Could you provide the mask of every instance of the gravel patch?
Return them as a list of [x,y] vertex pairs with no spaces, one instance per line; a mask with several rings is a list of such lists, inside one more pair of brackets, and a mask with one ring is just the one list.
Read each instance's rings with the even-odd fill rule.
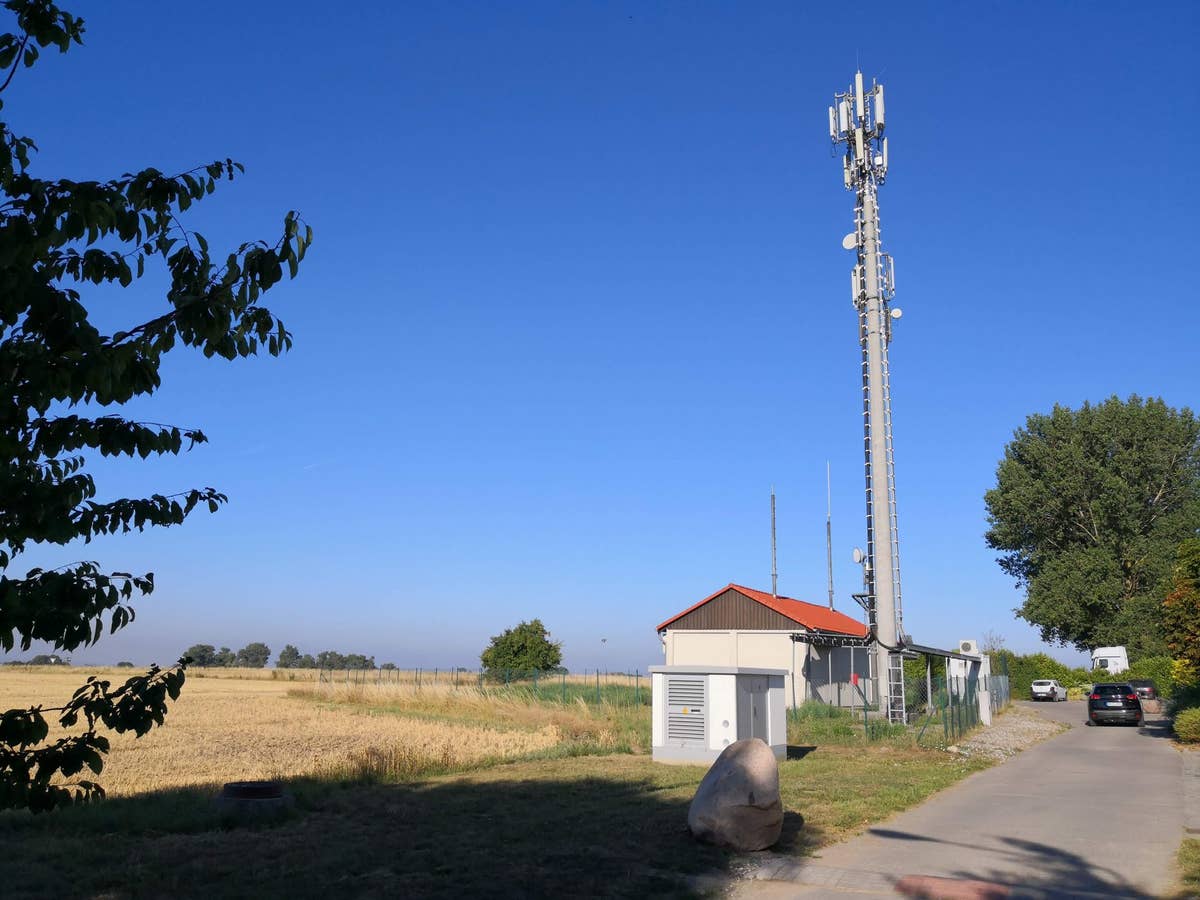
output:
[[956,752],[965,756],[980,756],[997,760],[1004,760],[1041,741],[1067,730],[1070,726],[1048,720],[1038,715],[1019,708],[1011,708],[1002,714],[994,717],[992,726],[980,728],[968,738],[956,745],[947,748],[947,752]]

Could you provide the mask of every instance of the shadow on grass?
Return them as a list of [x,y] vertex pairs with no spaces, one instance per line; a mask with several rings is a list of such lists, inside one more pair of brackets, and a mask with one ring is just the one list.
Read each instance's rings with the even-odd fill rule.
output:
[[[686,810],[699,773],[684,770],[607,776],[594,763],[586,777],[523,778],[492,774],[409,784],[340,784],[302,780],[287,783],[297,802],[289,817],[272,825],[224,827],[212,804],[213,790],[185,790],[121,799],[44,816],[0,814],[0,880],[6,900],[47,896],[162,897],[397,897],[690,896],[689,877],[727,873],[739,857],[695,842],[686,831]],[[804,819],[788,813],[781,850],[798,844]]]
[[791,760],[798,760],[802,759],[810,753],[816,750],[818,747],[809,745],[808,746],[788,745],[786,749],[786,759]]

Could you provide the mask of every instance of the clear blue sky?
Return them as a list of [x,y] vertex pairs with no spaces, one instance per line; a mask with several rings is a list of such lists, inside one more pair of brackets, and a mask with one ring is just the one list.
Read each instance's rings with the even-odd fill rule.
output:
[[[203,427],[212,442],[175,461],[96,463],[102,497],[212,485],[231,495],[229,506],[177,528],[26,555],[29,566],[92,558],[115,570],[155,571],[160,587],[125,633],[75,655],[76,661],[168,661],[193,642],[364,652],[406,666],[473,665],[490,634],[537,615],[563,643],[569,666],[643,667],[661,661],[654,625],[730,581],[770,589],[769,486],[778,490],[780,592],[821,603],[825,595],[825,463],[831,461],[838,608],[851,612],[860,574],[849,558],[864,532],[858,346],[842,241],[854,206],[828,145],[825,107],[860,67],[886,84],[892,169],[881,198],[884,245],[896,259],[900,321],[891,353],[906,630],[927,645],[998,631],[1017,651],[1038,648],[1037,633],[1011,615],[1022,599],[984,544],[984,502],[1005,443],[1029,413],[1134,392],[1197,408],[1194,312],[1197,123],[1196,4],[432,3],[74,3],[88,24],[85,46],[21,72],[6,95],[5,118],[40,144],[40,175],[103,178],[150,164],[168,172],[231,155],[248,171],[189,214],[215,247],[275,236],[286,209],[300,209],[317,236],[299,279],[273,290],[270,304],[296,336],[291,355],[230,364],[176,352],[159,395],[132,408],[139,417]],[[150,276],[133,289],[93,295],[101,322],[130,324],[157,307],[162,281]]]

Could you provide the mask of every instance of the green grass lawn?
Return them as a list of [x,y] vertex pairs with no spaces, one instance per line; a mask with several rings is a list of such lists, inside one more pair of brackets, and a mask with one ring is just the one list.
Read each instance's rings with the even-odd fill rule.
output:
[[[226,828],[220,824],[207,792],[185,791],[118,800],[40,817],[0,815],[0,884],[5,898],[57,896],[149,897],[510,896],[686,896],[689,876],[731,870],[739,858],[693,841],[686,831],[686,809],[704,768],[655,765],[646,755],[619,755],[529,760],[464,773],[397,782],[372,779],[293,782],[296,809],[287,820],[268,826]],[[882,744],[864,746],[819,746],[781,764],[781,786],[787,817],[778,851],[805,854],[916,803],[985,764],[923,749]]]
[[1180,889],[1174,896],[1175,900],[1195,900],[1200,897],[1200,839],[1185,839],[1182,843],[1177,858],[1180,874]]

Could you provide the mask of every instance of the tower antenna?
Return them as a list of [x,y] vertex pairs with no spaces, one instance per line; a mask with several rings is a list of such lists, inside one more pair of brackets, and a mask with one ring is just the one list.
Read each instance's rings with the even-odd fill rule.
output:
[[906,721],[902,660],[899,650],[903,635],[888,353],[893,323],[902,313],[890,305],[894,295],[894,271],[891,258],[881,248],[878,190],[887,177],[889,161],[883,86],[875,81],[866,89],[861,71],[857,71],[848,90],[835,94],[835,105],[828,108],[830,139],[834,147],[844,144],[843,171],[844,186],[855,193],[855,230],[843,240],[843,248],[856,250],[856,263],[851,274],[852,300],[857,314],[862,373],[867,546],[866,555],[868,621],[876,647],[878,689],[889,722]]
[[778,579],[776,549],[776,501],[774,488],[772,484],[771,489],[771,544],[772,566],[772,596],[778,598],[777,583]]
[[834,609],[834,596],[831,529],[831,499],[830,476],[830,465],[827,460],[827,520],[826,524],[827,554],[828,600],[830,609]]

